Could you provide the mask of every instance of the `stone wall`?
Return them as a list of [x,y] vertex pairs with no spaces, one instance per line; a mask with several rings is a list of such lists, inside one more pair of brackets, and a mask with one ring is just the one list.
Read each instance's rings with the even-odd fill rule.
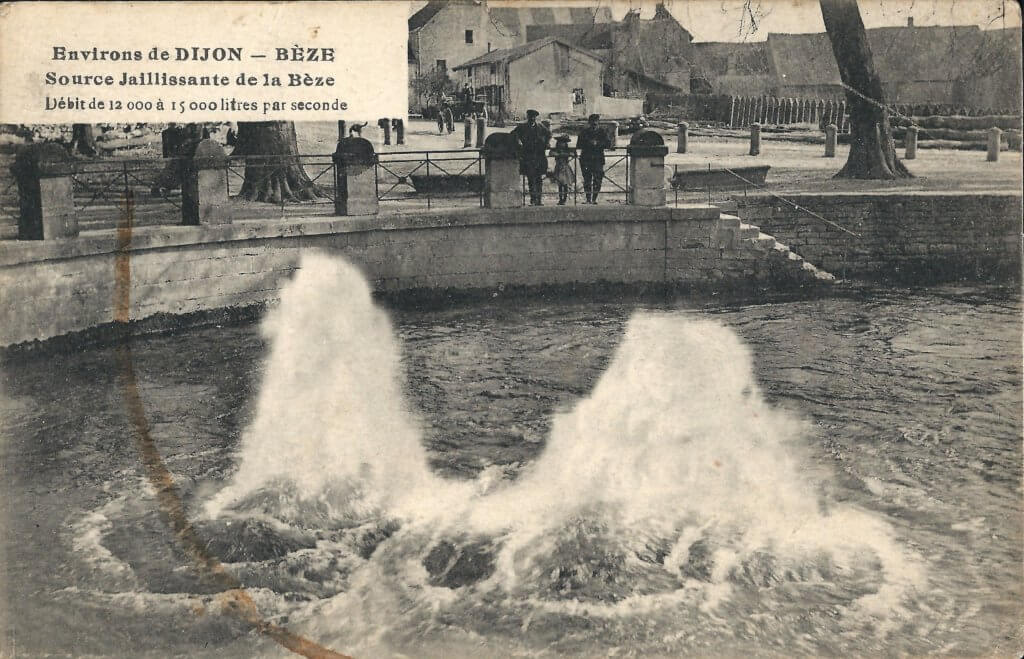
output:
[[[291,221],[254,221],[214,226],[164,226],[136,228],[128,237],[113,230],[88,232],[73,240],[9,242],[0,251],[0,347],[79,332],[126,318],[136,321],[164,314],[182,314],[273,303],[305,250],[315,249],[344,256],[360,266],[378,291],[403,291],[571,285],[579,283],[648,283],[713,287],[818,283],[832,278],[781,247],[773,239],[710,206],[655,208],[601,206],[572,208],[559,207],[501,210],[472,209],[388,216],[321,218]],[[129,301],[118,295],[129,290]]]
[[911,282],[917,281],[934,282],[964,280],[1016,280],[1021,275],[1021,231],[1022,211],[1020,194],[956,194],[916,192],[912,193],[840,194],[787,194],[785,198],[860,235],[851,236],[769,195],[750,196],[736,199],[738,216],[757,225],[816,265],[842,278],[863,278],[886,281]]

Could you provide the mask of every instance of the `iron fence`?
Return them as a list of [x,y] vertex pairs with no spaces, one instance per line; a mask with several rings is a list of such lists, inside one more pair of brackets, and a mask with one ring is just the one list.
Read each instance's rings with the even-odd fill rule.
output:
[[[605,161],[602,172],[599,202],[628,203],[629,179],[629,155],[626,147],[615,147],[605,150]],[[579,195],[585,192],[579,155],[576,149],[569,149],[569,156],[573,172],[572,183],[569,187],[566,204],[568,204],[570,195],[573,206],[579,204]],[[555,169],[552,165],[552,161],[555,157],[555,150],[551,147],[548,152],[549,162],[542,191],[542,202],[547,204],[550,199],[560,198],[559,186],[555,176]],[[529,203],[529,192],[525,175],[522,179],[522,192],[525,204]]]
[[[318,215],[333,214],[337,189],[335,167],[332,154],[291,154],[287,155],[249,155],[228,157],[225,166],[227,195],[236,201],[234,212],[244,212],[246,217],[264,218],[273,216]],[[270,209],[276,207],[277,213]]]
[[421,150],[391,151],[380,153],[374,168],[377,199],[381,202],[399,202],[412,207],[424,205],[429,210],[439,204],[445,207],[471,206],[484,206],[484,165],[480,149],[463,149],[458,150]]

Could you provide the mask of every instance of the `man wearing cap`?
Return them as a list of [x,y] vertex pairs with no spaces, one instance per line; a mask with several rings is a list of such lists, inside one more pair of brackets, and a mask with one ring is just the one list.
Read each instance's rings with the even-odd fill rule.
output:
[[587,204],[596,204],[604,175],[604,167],[605,161],[604,150],[612,146],[606,131],[597,124],[600,118],[599,114],[591,114],[588,119],[588,124],[579,134],[576,147],[579,153],[579,161]]
[[516,139],[519,155],[520,173],[526,176],[530,195],[530,205],[541,205],[542,183],[543,177],[547,171],[548,163],[546,154],[551,133],[545,126],[537,122],[538,111],[530,109],[527,113],[527,121],[517,126],[512,132]]

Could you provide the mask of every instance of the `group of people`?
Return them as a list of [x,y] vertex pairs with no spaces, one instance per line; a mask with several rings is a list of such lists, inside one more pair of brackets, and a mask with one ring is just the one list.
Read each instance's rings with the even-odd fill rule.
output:
[[[551,137],[550,128],[537,121],[539,113],[532,109],[527,111],[527,120],[512,131],[517,143],[520,173],[526,177],[530,198],[530,205],[541,206],[543,178],[548,173],[548,147]],[[607,132],[599,126],[600,115],[590,114],[587,125],[579,134],[576,146],[587,204],[596,204],[604,175],[605,156],[603,151],[613,147]],[[551,154],[555,159],[554,180],[558,185],[559,205],[566,205],[569,190],[575,186],[575,173],[571,163],[572,152],[569,147],[570,136],[559,136]]]

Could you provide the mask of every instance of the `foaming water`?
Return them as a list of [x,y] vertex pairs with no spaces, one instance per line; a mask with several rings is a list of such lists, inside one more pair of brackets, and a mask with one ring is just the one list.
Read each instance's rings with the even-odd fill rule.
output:
[[369,286],[359,271],[347,262],[318,254],[304,255],[301,269],[282,293],[280,306],[269,313],[261,328],[272,345],[258,399],[256,419],[242,438],[239,469],[231,485],[208,504],[207,511],[213,515],[270,486],[271,491],[291,492],[299,501],[318,503],[327,515],[362,517],[397,507],[414,492],[437,487],[439,481],[428,471],[418,429],[402,392],[400,352],[388,315],[373,304]]
[[[400,347],[387,315],[373,304],[368,284],[352,265],[323,255],[309,255],[262,328],[271,345],[254,421],[242,437],[237,474],[206,506],[208,518],[261,520],[261,533],[281,535],[286,528],[312,530],[313,535],[276,553],[306,570],[316,550],[344,557],[327,565],[344,565],[344,578],[322,577],[335,585],[293,618],[311,636],[357,653],[392,653],[424,643],[473,646],[484,636],[497,654],[531,652],[563,620],[581,617],[624,621],[644,618],[667,625],[659,650],[671,653],[688,635],[677,627],[684,611],[695,627],[774,602],[799,601],[812,589],[826,587],[828,606],[883,630],[900,624],[908,600],[926,578],[919,559],[899,546],[888,523],[871,513],[826,499],[802,452],[803,423],[792,414],[766,404],[752,371],[753,354],[734,332],[714,322],[672,314],[638,313],[629,320],[620,346],[591,394],[555,418],[543,454],[511,479],[499,469],[487,469],[474,481],[445,480],[429,471],[418,421],[404,397]],[[539,641],[508,647],[499,638],[517,638],[532,627]],[[609,646],[632,646],[628,632],[619,628]],[[344,537],[324,534],[330,530],[349,530]]]

